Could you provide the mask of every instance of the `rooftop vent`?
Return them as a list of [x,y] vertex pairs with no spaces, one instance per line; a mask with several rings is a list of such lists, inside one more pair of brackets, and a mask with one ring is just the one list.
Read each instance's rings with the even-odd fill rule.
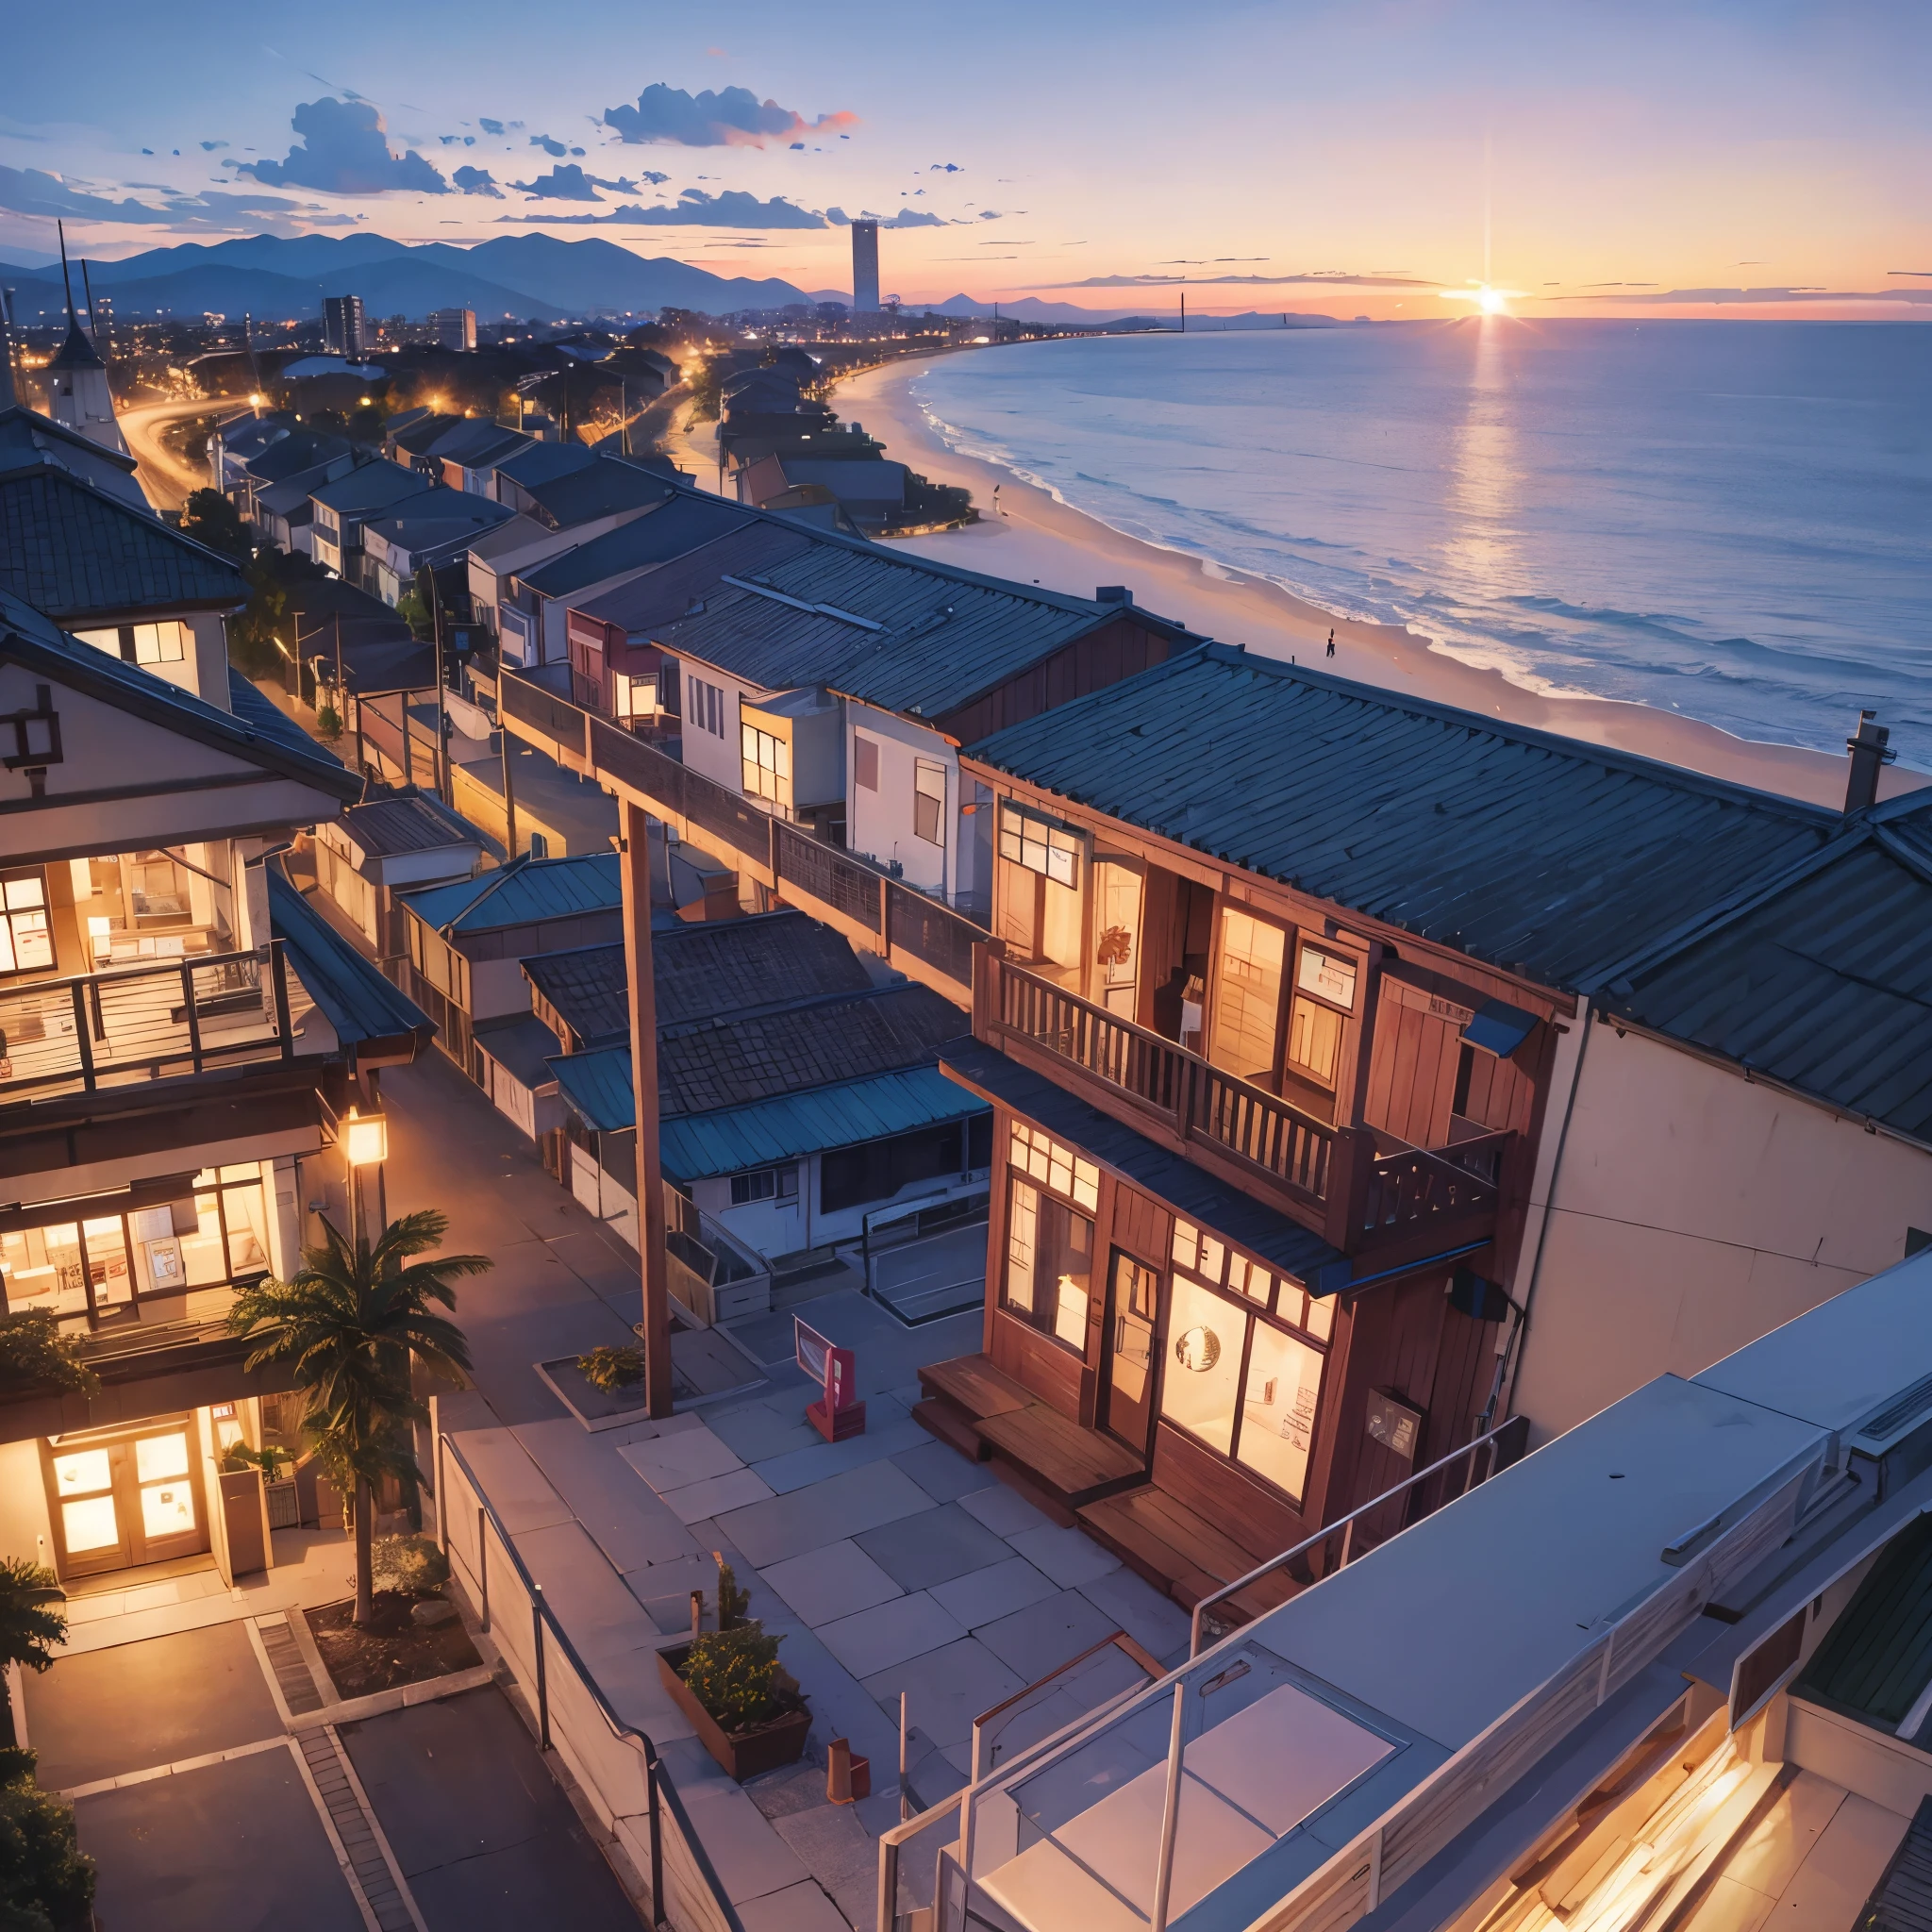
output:
[[1844,810],[1847,815],[1872,807],[1876,801],[1881,767],[1896,759],[1896,751],[1889,747],[1889,729],[1874,724],[1875,711],[1861,710],[1857,732],[1846,741],[1850,764]]
[[1101,586],[1096,588],[1094,595],[1095,601],[1106,604],[1132,605],[1134,601],[1132,591],[1124,586]]

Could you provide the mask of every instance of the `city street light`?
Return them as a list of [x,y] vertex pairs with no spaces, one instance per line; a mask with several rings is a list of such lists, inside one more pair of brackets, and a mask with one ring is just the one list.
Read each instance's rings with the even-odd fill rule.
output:
[[354,1106],[340,1123],[341,1145],[346,1165],[349,1224],[349,1244],[352,1256],[359,1252],[358,1170],[368,1166],[380,1166],[387,1158],[387,1119],[380,1109],[366,1114]]

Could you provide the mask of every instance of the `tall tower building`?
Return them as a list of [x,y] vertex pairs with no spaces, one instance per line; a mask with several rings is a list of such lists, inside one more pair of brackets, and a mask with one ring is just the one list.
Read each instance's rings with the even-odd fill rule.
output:
[[878,223],[874,220],[855,220],[852,225],[854,310],[860,313],[876,313],[880,308],[880,286],[878,246]]
[[358,360],[364,353],[365,338],[363,305],[360,296],[345,295],[325,298],[325,343],[327,351],[352,360]]
[[476,323],[475,311],[464,307],[435,309],[429,318],[440,347],[458,351],[473,351],[476,346]]
[[126,445],[116,420],[108,370],[92,341],[80,326],[75,307],[62,229],[59,235],[68,324],[67,338],[43,373],[47,415],[55,422],[104,446],[126,455]]

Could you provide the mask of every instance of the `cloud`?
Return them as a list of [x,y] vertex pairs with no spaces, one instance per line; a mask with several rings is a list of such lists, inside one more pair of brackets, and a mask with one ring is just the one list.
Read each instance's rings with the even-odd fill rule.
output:
[[1636,304],[1717,306],[1756,306],[1780,304],[1886,303],[1932,304],[1932,289],[1907,288],[1867,291],[1838,291],[1811,286],[1791,287],[1686,289],[1652,292],[1632,288],[1620,294],[1579,294],[1541,298],[1553,301],[1615,301],[1625,305]]
[[39,170],[0,166],[0,207],[21,214],[145,225],[167,225],[175,219],[168,209],[154,208],[131,199],[116,202],[69,186],[58,175]]
[[634,106],[625,104],[607,109],[602,119],[626,144],[663,143],[699,147],[726,145],[763,146],[774,141],[790,142],[804,134],[857,126],[858,117],[843,110],[810,121],[769,99],[760,103],[749,90],[739,86],[693,94],[658,83],[644,89]]
[[462,194],[498,199],[505,198],[489,170],[471,166],[457,168],[451,177],[454,185]]
[[227,147],[231,144],[225,141],[202,141],[200,145],[204,152],[211,152]]
[[477,125],[485,133],[494,136],[502,136],[506,131],[506,124],[500,120],[479,116]]
[[1040,288],[1088,288],[1172,287],[1214,284],[1263,285],[1311,284],[1348,288],[1374,287],[1432,288],[1438,284],[1425,280],[1393,276],[1350,275],[1335,272],[1278,275],[1224,275],[1208,277],[1173,277],[1155,275],[1121,275],[1095,276],[1074,282],[1036,285]]
[[602,198],[595,191],[602,188],[624,193],[639,192],[637,181],[628,178],[606,179],[588,175],[576,163],[562,163],[547,174],[528,182],[511,182],[509,186],[535,198],[597,203]]
[[[917,211],[903,208],[898,214],[889,218],[869,210],[862,210],[859,218],[877,221],[881,228],[907,228],[947,225],[945,219],[927,211]],[[840,208],[830,208],[825,210],[826,219],[832,225],[848,226],[852,219]]]
[[445,178],[414,149],[398,156],[390,152],[382,115],[369,103],[326,97],[296,107],[291,125],[305,144],[292,148],[286,160],[227,164],[267,185],[300,187],[336,194],[369,194],[401,190],[431,194],[449,192]]
[[675,205],[648,207],[629,205],[600,215],[500,217],[500,222],[559,225],[605,225],[637,226],[680,226],[758,229],[821,229],[828,225],[826,217],[778,196],[763,202],[748,192],[728,191],[712,197],[700,190],[686,190]]
[[541,149],[554,158],[560,158],[566,156],[568,150],[566,144],[546,135],[532,135],[529,141],[529,145]]
[[439,137],[441,144],[446,147],[458,145],[472,146],[475,145],[475,137],[463,135],[442,135]]

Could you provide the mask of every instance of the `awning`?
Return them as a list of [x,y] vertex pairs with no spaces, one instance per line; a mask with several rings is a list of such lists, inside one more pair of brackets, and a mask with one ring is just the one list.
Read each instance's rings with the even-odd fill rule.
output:
[[299,891],[271,865],[267,878],[272,931],[284,943],[289,962],[345,1048],[365,1048],[364,1059],[410,1058],[436,1032],[432,1021],[308,905]]
[[1537,1016],[1501,1001],[1492,999],[1485,1002],[1462,1030],[1460,1037],[1466,1043],[1500,1058],[1507,1058],[1518,1049],[1539,1023]]

